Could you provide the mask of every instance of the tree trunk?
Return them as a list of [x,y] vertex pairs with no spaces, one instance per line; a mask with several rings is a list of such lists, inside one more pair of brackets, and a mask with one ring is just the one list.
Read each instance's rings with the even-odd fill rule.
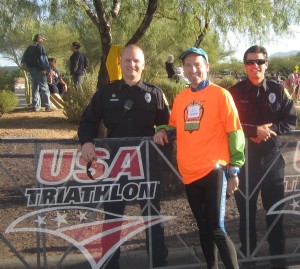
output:
[[101,62],[100,69],[98,74],[98,78],[97,87],[98,88],[108,83],[109,83],[110,80],[108,72],[106,66],[106,62],[110,47],[111,46],[106,45],[106,49],[102,43],[102,51]]
[[[110,81],[108,72],[106,66],[106,61],[108,56],[109,50],[112,44],[111,24],[111,20],[117,18],[120,9],[121,1],[117,0],[114,0],[111,12],[111,18],[109,18],[104,8],[102,0],[92,0],[95,8],[96,14],[86,5],[83,5],[80,1],[76,1],[78,5],[84,8],[86,13],[97,27],[100,34],[102,48],[102,52],[100,69],[98,75],[97,88],[99,88],[103,85],[107,84]],[[146,13],[144,18],[139,27],[127,44],[132,44],[137,43],[142,38],[146,31],[149,27],[153,18],[155,12],[156,12],[158,0],[148,0],[148,5]]]

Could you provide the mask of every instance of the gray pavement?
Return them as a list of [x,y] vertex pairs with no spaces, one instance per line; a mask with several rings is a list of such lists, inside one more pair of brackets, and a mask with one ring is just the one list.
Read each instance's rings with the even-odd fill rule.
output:
[[[26,257],[26,265],[16,258],[5,261],[0,261],[0,269],[22,269],[26,268],[35,269],[42,269],[46,268],[51,269],[86,269],[99,268],[97,267],[92,267],[83,255],[77,254],[70,254],[62,261],[60,260],[63,255],[63,252],[61,257],[47,257],[45,264],[41,256],[40,266],[38,267],[37,258],[33,255],[28,260]],[[188,248],[173,248],[169,249],[169,254],[168,259],[169,265],[165,267],[159,267],[162,268],[177,269],[192,268],[203,269],[207,268],[205,265],[201,249],[198,247],[194,248],[190,247]],[[140,250],[123,253],[122,252],[120,261],[121,269],[143,269],[150,268],[149,261],[146,251]],[[268,269],[270,265],[265,262],[260,262],[255,269]],[[288,269],[300,269],[300,262],[299,265],[290,265]],[[221,263],[218,269],[223,269],[225,268]],[[199,266],[199,259],[200,261],[203,266]]]
[[28,105],[25,94],[25,86],[21,84],[17,84],[16,86],[15,84],[14,91],[16,95],[18,100],[18,104],[16,108],[17,109],[29,108],[27,107],[30,105]]

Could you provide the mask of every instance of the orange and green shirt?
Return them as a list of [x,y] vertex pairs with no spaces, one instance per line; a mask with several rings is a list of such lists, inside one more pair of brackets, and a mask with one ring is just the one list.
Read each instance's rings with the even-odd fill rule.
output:
[[[216,167],[216,164],[227,165],[230,161],[229,137],[229,133],[242,129],[238,116],[238,113],[232,97],[228,91],[214,84],[210,83],[207,87],[198,91],[192,91],[191,88],[187,88],[178,94],[174,101],[169,122],[169,126],[176,127],[177,145],[177,159],[179,170],[186,185],[205,176]],[[244,157],[242,149],[242,159]],[[243,163],[244,159],[240,161]]]

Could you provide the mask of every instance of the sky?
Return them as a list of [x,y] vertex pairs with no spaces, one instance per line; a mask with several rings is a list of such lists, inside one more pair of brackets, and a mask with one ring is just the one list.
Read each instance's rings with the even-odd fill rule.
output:
[[13,62],[11,62],[7,60],[0,54],[0,66],[3,66],[1,67],[6,66],[14,66],[17,65]]
[[238,60],[242,60],[243,58],[244,53],[250,46],[255,45],[261,45],[265,47],[268,53],[268,55],[271,55],[278,52],[286,52],[294,50],[299,50],[300,52],[300,33],[299,35],[292,39],[285,39],[279,42],[272,42],[264,44],[240,44],[237,48],[237,49],[236,53],[232,56]]
[[262,44],[245,43],[241,41],[242,40],[236,42],[238,45],[236,49],[236,53],[232,56],[234,57],[238,60],[242,60],[243,58],[244,53],[250,46],[255,45],[260,45],[266,48],[268,55],[271,55],[278,52],[286,52],[294,50],[299,50],[300,52],[300,33],[299,26],[292,26],[291,29],[294,34],[294,37],[288,38],[280,38],[279,42],[275,40],[277,39],[278,41],[278,37],[274,37],[274,41]]

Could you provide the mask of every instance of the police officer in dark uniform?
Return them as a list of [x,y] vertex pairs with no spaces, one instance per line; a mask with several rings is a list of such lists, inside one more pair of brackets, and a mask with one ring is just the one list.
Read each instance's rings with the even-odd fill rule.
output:
[[[83,113],[80,122],[78,133],[79,139],[82,145],[81,152],[85,161],[90,162],[97,159],[97,157],[93,143],[93,139],[97,137],[99,129],[99,124],[102,119],[107,131],[107,137],[113,138],[120,137],[134,137],[153,136],[155,131],[155,126],[168,123],[170,113],[169,108],[165,101],[162,90],[156,86],[145,82],[141,80],[141,75],[144,68],[144,53],[137,45],[128,45],[123,50],[120,63],[122,72],[122,79],[111,83],[97,90],[88,106]],[[158,223],[151,228],[152,241],[153,267],[159,267],[167,265],[167,259],[168,251],[165,244],[163,227]],[[104,207],[105,211],[115,213],[120,215],[124,214],[125,204],[124,200],[117,203],[104,203]],[[120,268],[119,263],[120,250],[118,249],[109,260],[105,268],[114,269]],[[150,201],[157,210],[151,210],[151,215],[157,215],[160,208],[160,195],[158,192],[155,198]],[[149,251],[148,241],[149,237],[149,229],[146,230],[148,253]],[[140,203],[141,209],[145,205],[146,201]],[[122,183],[122,176],[119,181]],[[105,219],[109,219],[108,215]]]
[[[256,228],[256,220],[257,200],[260,191],[264,209],[267,213],[272,205],[284,198],[284,172],[285,162],[279,150],[280,144],[280,138],[279,136],[296,128],[297,120],[297,115],[292,100],[285,94],[284,87],[280,84],[274,81],[266,79],[265,72],[268,67],[268,54],[264,47],[256,46],[252,46],[244,54],[244,64],[247,74],[247,78],[231,87],[229,90],[232,95],[238,110],[240,119],[245,135],[248,139],[248,155],[245,156],[248,163],[248,181],[249,191],[247,193],[245,173],[245,166],[241,169],[239,191],[235,192],[235,197],[240,215],[239,233],[241,244],[241,250],[244,255],[249,257],[255,249],[257,245]],[[266,218],[267,229],[271,229],[267,239],[268,239],[270,255],[281,255],[285,253],[285,239],[283,227],[283,215],[267,215]],[[247,235],[246,228],[247,226],[246,201],[245,197],[250,197],[249,204],[249,228],[250,250],[247,249]],[[271,259],[271,268],[285,268],[285,259]],[[246,264],[242,264],[243,268],[255,268],[255,262]]]

